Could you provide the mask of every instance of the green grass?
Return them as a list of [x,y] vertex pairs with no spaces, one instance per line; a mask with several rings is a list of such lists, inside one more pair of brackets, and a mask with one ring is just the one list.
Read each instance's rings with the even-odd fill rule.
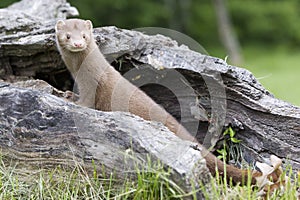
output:
[[183,189],[176,184],[170,177],[170,170],[165,170],[159,162],[154,164],[148,159],[148,166],[136,167],[135,178],[129,178],[124,181],[120,181],[121,179],[117,178],[112,174],[106,177],[105,177],[103,172],[98,173],[94,168],[93,174],[88,174],[80,165],[76,165],[73,170],[67,169],[60,167],[51,170],[41,169],[37,172],[31,173],[28,171],[18,169],[10,165],[7,167],[3,160],[0,160],[0,199],[26,199],[30,200],[51,199],[55,200],[66,199],[103,199],[107,200],[112,199],[120,199],[124,200],[128,199],[138,200],[142,199],[146,200],[167,199],[182,199],[186,194]]
[[295,105],[300,106],[300,87],[298,87],[300,84],[300,50],[296,49],[292,50],[285,47],[277,47],[261,48],[257,47],[247,47],[244,49],[245,63],[245,67],[253,73],[257,77],[264,87],[272,93],[278,98],[289,102]]
[[[155,200],[182,199],[190,194],[192,199],[196,199],[195,194],[195,190],[187,194],[170,178],[170,170],[165,170],[159,162],[154,165],[149,159],[146,168],[136,168],[136,179],[129,178],[122,182],[122,180],[115,178],[112,174],[105,178],[99,176],[96,170],[91,174],[88,174],[83,168],[78,165],[72,170],[66,170],[60,167],[49,170],[41,170],[36,173],[30,173],[23,170],[19,170],[10,165],[6,166],[2,159],[0,162],[0,199],[24,199],[28,200],[49,199],[57,200],[64,199],[103,199],[107,200],[112,199]],[[212,179],[210,184],[212,189],[208,192],[203,186],[202,191],[207,199],[224,199],[251,200],[262,199],[256,195],[258,190],[249,183],[244,186],[234,186],[229,182],[217,175],[216,178]],[[268,199],[296,200],[296,193],[297,189],[300,185],[300,179],[293,174],[291,170],[287,170],[284,175],[291,177],[294,181],[287,181],[285,190],[276,190]]]

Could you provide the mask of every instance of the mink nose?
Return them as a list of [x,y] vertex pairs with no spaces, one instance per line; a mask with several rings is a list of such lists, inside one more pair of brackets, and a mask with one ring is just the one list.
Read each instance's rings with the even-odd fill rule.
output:
[[74,46],[77,47],[82,47],[82,43],[74,43]]

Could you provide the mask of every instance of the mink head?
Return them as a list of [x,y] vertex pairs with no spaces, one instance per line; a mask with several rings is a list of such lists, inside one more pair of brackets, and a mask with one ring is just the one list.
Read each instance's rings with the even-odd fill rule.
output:
[[69,19],[67,20],[60,20],[57,22],[55,27],[56,35],[57,42],[60,49],[65,50],[72,52],[78,52],[83,51],[86,49],[93,38],[92,31],[93,28],[90,20],[73,19]]

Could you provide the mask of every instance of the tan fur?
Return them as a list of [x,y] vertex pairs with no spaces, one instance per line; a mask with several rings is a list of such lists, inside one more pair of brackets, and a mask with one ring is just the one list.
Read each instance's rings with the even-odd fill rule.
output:
[[[58,21],[56,27],[57,46],[68,69],[72,74],[78,86],[80,95],[79,104],[89,107],[94,107],[99,110],[106,111],[128,111],[145,119],[161,122],[179,137],[183,139],[196,142],[195,138],[191,136],[185,128],[177,122],[178,121],[157,104],[148,96],[142,91],[124,78],[107,62],[93,39],[92,28],[91,22],[78,19],[71,19],[64,21]],[[199,144],[199,146],[202,150],[202,155],[206,158],[207,165],[212,174],[215,174],[216,167],[221,175],[224,173],[224,163]],[[232,178],[235,182],[246,182],[247,178],[247,171],[243,170],[227,165],[226,170],[227,175]],[[83,48],[76,49],[73,42],[82,43]],[[66,34],[71,35],[69,40],[66,38]],[[85,39],[81,36],[85,33]],[[252,182],[255,182],[253,178]]]

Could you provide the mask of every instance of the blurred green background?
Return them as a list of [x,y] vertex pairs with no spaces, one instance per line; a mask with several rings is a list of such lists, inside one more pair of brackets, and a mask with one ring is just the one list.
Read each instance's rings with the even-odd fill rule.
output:
[[[268,90],[276,96],[276,97],[300,106],[300,81],[299,77],[300,73],[300,1],[296,0],[228,0],[226,6],[228,12],[231,19],[232,27],[241,47],[240,55],[243,57],[243,61],[238,65],[250,70]],[[82,18],[91,19],[95,26],[102,26],[113,25],[122,28],[130,29],[151,26],[169,28],[179,31],[193,38],[204,47],[209,54],[223,59],[228,55],[220,39],[218,32],[218,28],[215,8],[212,0],[104,0],[69,0],[70,3],[78,8]],[[17,0],[0,0],[0,7],[5,7]]]

